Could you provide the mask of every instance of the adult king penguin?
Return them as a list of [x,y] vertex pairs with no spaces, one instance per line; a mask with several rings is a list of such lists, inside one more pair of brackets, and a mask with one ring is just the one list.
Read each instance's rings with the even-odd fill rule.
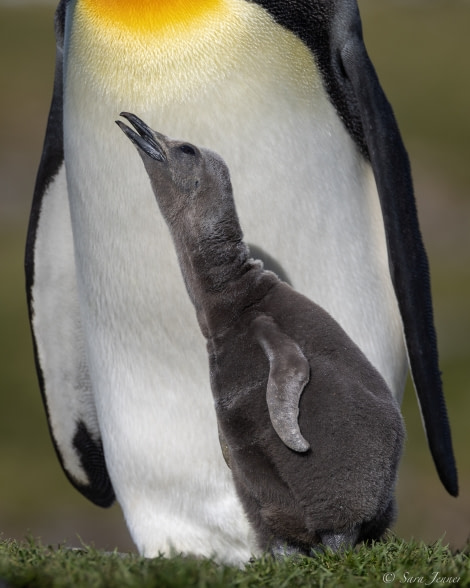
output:
[[396,123],[364,47],[356,0],[61,0],[56,13],[57,53],[54,92],[33,202],[26,251],[27,287],[39,378],[55,448],[68,478],[86,497],[104,507],[117,497],[138,550],[147,557],[175,550],[232,562],[248,559],[252,548],[251,535],[218,445],[217,429],[208,380],[204,343],[185,292],[175,255],[138,155],[113,122],[118,112],[132,110],[162,132],[217,150],[230,166],[237,206],[247,241],[269,252],[288,272],[293,286],[330,311],[384,377],[396,397],[401,400],[409,360],[429,443],[441,479],[450,494],[457,495],[457,478],[439,372],[426,257],[419,231],[408,160]]

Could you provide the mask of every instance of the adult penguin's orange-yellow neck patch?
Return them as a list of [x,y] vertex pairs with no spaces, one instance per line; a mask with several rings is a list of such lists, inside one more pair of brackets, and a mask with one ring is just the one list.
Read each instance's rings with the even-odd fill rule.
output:
[[[73,102],[86,104],[93,100],[112,102],[114,111],[133,109],[143,114],[146,108],[155,110],[156,104],[162,109],[167,105],[195,103],[209,92],[215,97],[228,86],[220,82],[231,79],[243,81],[233,81],[236,92],[229,91],[230,101],[236,101],[235,95],[249,94],[251,87],[265,81],[267,89],[273,86],[281,95],[286,89],[279,89],[278,80],[285,77],[296,92],[305,86],[305,80],[316,80],[313,57],[298,37],[278,25],[259,3],[244,0],[72,0],[66,47],[66,78],[67,92]],[[210,99],[204,98],[207,109],[211,103]]]
[[81,0],[81,7],[95,18],[109,26],[114,26],[141,35],[147,33],[154,33],[159,29],[170,27],[186,26],[209,11],[218,9],[223,0]]

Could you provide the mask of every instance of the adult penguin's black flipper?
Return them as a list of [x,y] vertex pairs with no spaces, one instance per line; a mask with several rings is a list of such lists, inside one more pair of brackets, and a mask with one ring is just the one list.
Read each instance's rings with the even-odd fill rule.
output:
[[343,70],[346,84],[351,85],[362,127],[367,153],[372,165],[379,194],[389,255],[389,266],[402,318],[411,371],[431,452],[441,481],[449,493],[456,497],[458,493],[458,483],[449,425],[438,363],[437,341],[434,327],[428,262],[420,232],[414,196],[409,162],[392,109],[383,92],[363,43],[360,20],[357,11],[350,9],[346,23],[342,14],[334,28],[338,33],[336,50],[339,57],[339,67]]
[[100,506],[109,506],[114,500],[114,493],[107,471],[89,378],[78,306],[74,256],[64,161],[63,130],[63,43],[66,3],[61,1],[56,12],[56,64],[53,95],[40,165],[38,171],[28,230],[25,259],[26,286],[30,321],[32,330],[37,373],[52,439],[62,467],[72,484],[89,499]]

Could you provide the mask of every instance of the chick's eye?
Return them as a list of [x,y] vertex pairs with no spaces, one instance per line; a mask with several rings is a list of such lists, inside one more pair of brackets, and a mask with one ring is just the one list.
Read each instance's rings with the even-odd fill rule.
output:
[[190,155],[194,156],[196,154],[195,150],[192,146],[187,144],[182,144],[179,149],[184,153]]

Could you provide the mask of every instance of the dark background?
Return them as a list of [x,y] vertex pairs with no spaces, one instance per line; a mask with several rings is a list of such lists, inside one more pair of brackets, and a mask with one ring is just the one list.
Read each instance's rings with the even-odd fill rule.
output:
[[[470,536],[470,477],[468,443],[470,408],[468,385],[470,378],[470,194],[470,60],[470,2],[463,0],[360,0],[366,43],[385,90],[395,110],[412,161],[422,230],[430,259],[435,312],[443,376],[460,476],[460,498],[448,497],[438,480],[426,444],[414,393],[409,386],[403,406],[408,433],[406,452],[402,462],[398,489],[399,517],[394,531],[403,538],[412,537],[430,542],[444,536],[444,541],[459,549]],[[65,481],[50,441],[35,374],[24,292],[23,251],[33,185],[40,156],[51,94],[54,58],[53,20],[54,2],[0,2],[0,402],[0,531],[4,538],[42,537],[43,543],[80,545],[80,539],[101,548],[133,549],[118,506],[105,511],[87,502]]]

